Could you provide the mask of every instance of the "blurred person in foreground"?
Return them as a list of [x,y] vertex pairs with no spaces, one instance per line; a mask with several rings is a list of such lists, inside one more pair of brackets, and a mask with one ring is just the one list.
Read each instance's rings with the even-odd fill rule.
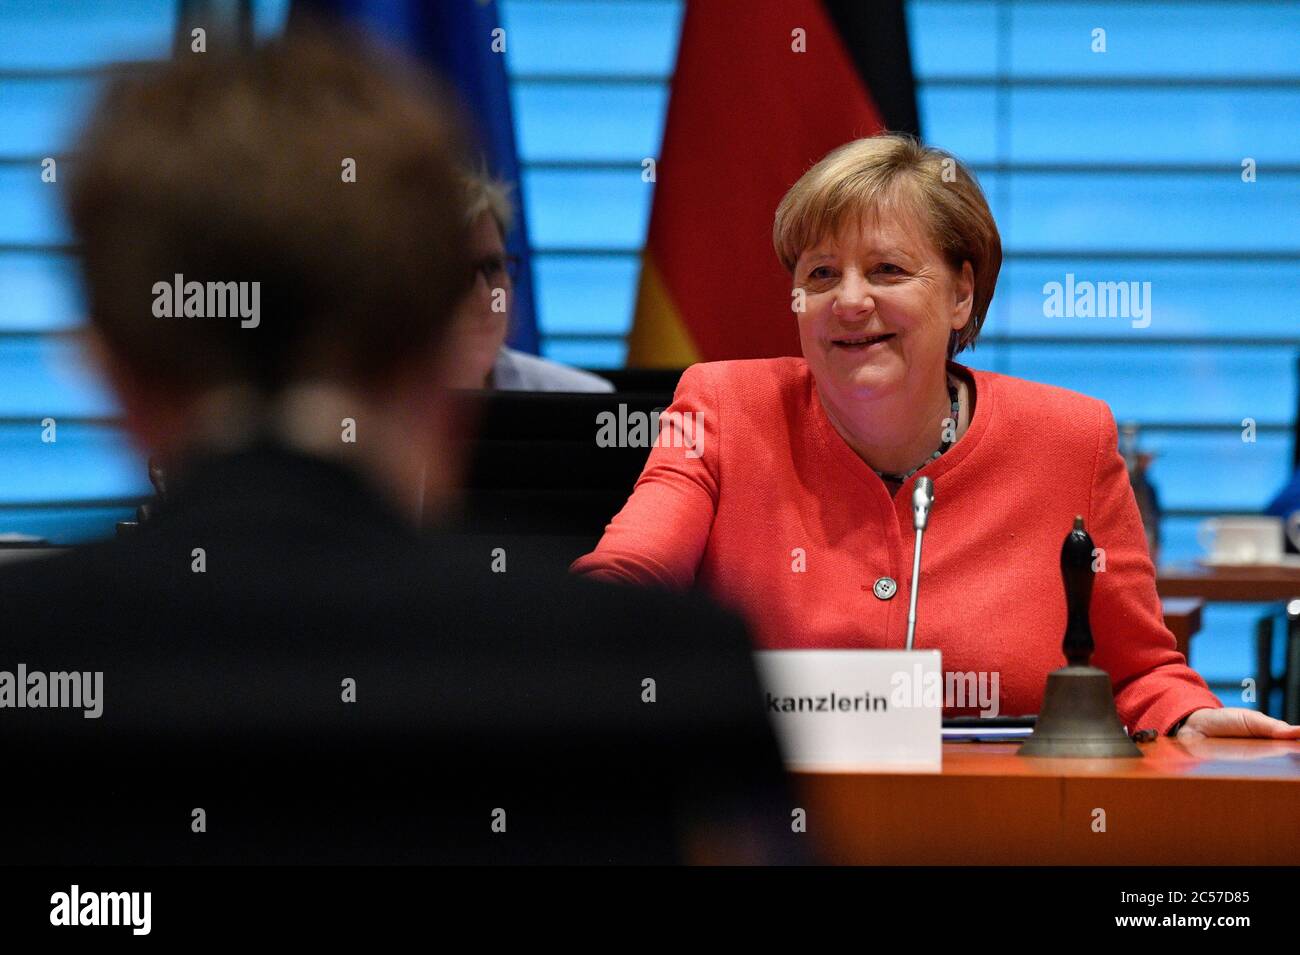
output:
[[[5,861],[30,863],[321,862],[637,862],[782,860],[790,810],[742,624],[699,599],[675,601],[533,571],[524,561],[416,533],[411,505],[425,461],[437,462],[432,484],[447,496],[457,468],[446,384],[464,349],[452,318],[476,267],[467,252],[458,128],[440,92],[388,55],[312,32],[238,56],[183,56],[153,73],[114,81],[81,139],[68,205],[81,248],[96,349],[136,442],[169,462],[166,505],[133,535],[0,572],[0,669],[26,668],[23,709],[0,698],[7,758],[24,776],[0,794],[0,843]],[[29,674],[103,674],[93,706],[54,708],[53,683]],[[181,276],[184,283],[259,283],[258,290],[214,313],[212,285],[167,305]],[[355,183],[340,176],[347,159],[355,162]]]
[[[1092,594],[1093,664],[1110,672],[1120,719],[1132,732],[1149,728],[1171,735],[1300,738],[1300,730],[1251,709],[1225,708],[1179,652],[1162,618],[1152,562],[1110,411],[1103,402],[1066,390],[962,366],[951,359],[976,341],[994,292],[1002,257],[999,233],[979,184],[954,157],[902,135],[887,134],[852,142],[829,153],[793,185],[776,210],[773,244],[791,279],[802,357],[697,364],[683,374],[660,436],[630,498],[592,553],[574,562],[575,572],[596,578],[684,589],[697,584],[750,617],[763,649],[904,647],[914,539],[912,491],[919,477],[934,479],[935,500],[924,540],[915,647],[942,650],[944,671],[998,675],[997,714],[1037,714],[1048,673],[1062,666],[1066,605],[1060,569],[1061,544],[1080,514],[1105,559]],[[951,715],[989,715],[987,707],[946,701]]]
[[465,175],[470,251],[473,258],[474,284],[461,315],[465,345],[463,362],[453,372],[452,387],[509,391],[581,392],[613,392],[613,383],[592,373],[507,347],[504,343],[508,334],[515,265],[505,246],[513,215],[507,187],[482,172]]

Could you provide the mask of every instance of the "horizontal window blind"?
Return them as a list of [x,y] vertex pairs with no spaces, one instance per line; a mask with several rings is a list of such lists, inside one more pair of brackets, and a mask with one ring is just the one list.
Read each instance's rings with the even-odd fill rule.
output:
[[[107,63],[125,61],[146,62],[168,57],[176,30],[179,4],[174,0],[0,0],[0,534],[37,535],[61,544],[113,535],[115,522],[132,516],[136,499],[151,492],[143,459],[131,446],[117,423],[118,409],[77,344],[76,333],[85,317],[71,237],[62,211],[60,190],[64,172],[77,160],[69,153],[74,135],[92,107]],[[259,0],[254,5],[254,27],[261,36],[282,30],[290,0]],[[47,157],[56,159],[59,181],[43,183],[41,162]]]

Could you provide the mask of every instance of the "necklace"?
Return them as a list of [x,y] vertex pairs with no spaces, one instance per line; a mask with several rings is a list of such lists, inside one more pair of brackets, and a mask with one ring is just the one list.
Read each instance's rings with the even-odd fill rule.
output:
[[950,448],[955,441],[957,424],[960,419],[960,405],[957,387],[950,377],[947,383],[951,406],[952,439],[948,439],[949,429],[945,427],[940,445],[925,461],[905,473],[897,474],[872,469],[882,480],[892,483],[902,484],[929,463],[938,458]]

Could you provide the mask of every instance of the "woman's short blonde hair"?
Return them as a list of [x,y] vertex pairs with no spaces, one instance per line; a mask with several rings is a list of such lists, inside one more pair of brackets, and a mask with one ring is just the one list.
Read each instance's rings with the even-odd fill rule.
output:
[[808,170],[788,191],[776,209],[773,233],[774,248],[783,266],[793,275],[800,254],[829,235],[836,235],[845,224],[900,206],[924,219],[933,243],[953,268],[960,270],[963,262],[970,261],[974,278],[974,294],[970,322],[952,336],[948,353],[954,355],[972,344],[978,335],[992,299],[1002,259],[1000,235],[984,195],[973,175],[950,153],[924,145],[908,134],[888,133],[853,141],[833,150]]
[[472,226],[484,213],[489,213],[497,226],[503,241],[509,233],[513,220],[513,209],[510,196],[511,184],[493,178],[485,167],[476,170],[466,171],[463,175],[465,194],[465,211],[466,223]]

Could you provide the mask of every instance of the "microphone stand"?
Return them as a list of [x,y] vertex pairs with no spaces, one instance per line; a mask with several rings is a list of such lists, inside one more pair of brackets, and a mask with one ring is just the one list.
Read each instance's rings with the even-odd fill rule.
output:
[[914,641],[921,555],[923,535],[928,522],[929,513],[934,501],[934,481],[927,477],[921,477],[916,482],[913,492],[914,527],[916,532],[909,604],[906,650],[912,650]]

